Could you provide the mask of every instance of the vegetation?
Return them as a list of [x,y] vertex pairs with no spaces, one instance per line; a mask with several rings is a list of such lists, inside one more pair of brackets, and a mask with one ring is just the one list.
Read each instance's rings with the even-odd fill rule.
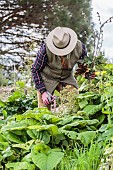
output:
[[[8,0],[10,1],[5,0],[1,0],[0,2],[1,20],[4,21],[0,23],[0,36],[2,37],[2,41],[0,41],[1,46],[0,55],[0,67],[3,67],[4,71],[1,73],[6,75],[7,70],[7,77],[11,78],[11,74],[15,71],[20,73],[22,68],[25,71],[28,64],[28,61],[32,61],[34,56],[36,56],[36,51],[38,50],[39,46],[43,39],[45,39],[50,31],[57,26],[66,26],[71,28],[75,30],[80,40],[81,40],[86,44],[89,36],[91,32],[91,25],[90,27],[91,19],[91,0],[82,1],[74,0],[62,0],[64,1],[58,0],[46,0],[48,1],[42,0]],[[16,76],[20,79],[20,74]]]
[[[9,96],[6,92],[5,98],[0,98],[0,169],[3,170],[109,170],[113,170],[113,164],[112,153],[113,151],[113,70],[113,64],[107,62],[101,50],[103,39],[103,26],[107,23],[111,22],[112,17],[103,23],[101,23],[99,13],[100,30],[93,31],[91,24],[91,1],[89,0],[84,1],[64,0],[60,1],[54,0],[35,0],[29,1],[21,0],[12,0],[10,1],[2,0],[0,10],[1,8],[2,21],[0,31],[4,41],[0,42],[6,48],[1,49],[0,68],[1,72],[0,77],[0,86],[4,86],[8,84],[13,84],[13,87]],[[79,38],[86,44],[89,49],[89,53],[87,58],[85,58],[84,62],[92,71],[95,70],[96,77],[93,80],[84,78],[84,75],[80,75],[76,77],[79,85],[79,94],[76,94],[74,89],[71,93],[68,88],[64,89],[60,94],[55,91],[57,108],[53,108],[53,111],[48,111],[47,108],[37,108],[37,101],[35,87],[27,87],[26,85],[30,79],[30,67],[33,59],[28,56],[33,56],[35,55],[30,53],[35,49],[41,40],[46,37],[47,33],[57,25],[68,26],[76,31]],[[7,58],[7,53],[12,62],[10,66],[6,64]],[[18,82],[17,69],[21,75]],[[19,55],[20,60],[13,59]],[[6,71],[9,74],[6,76]]]
[[[92,28],[91,27],[91,0],[82,1],[74,0],[62,0],[64,1],[58,0],[46,0],[48,1],[42,0],[8,0],[10,1],[5,0],[1,0],[0,2],[1,20],[4,21],[0,23],[0,35],[2,39],[0,42],[1,46],[0,55],[0,69],[1,71],[0,78],[1,76],[0,83],[2,86],[12,84],[16,81],[24,79],[25,82],[26,78],[28,80],[26,72],[28,71],[35,56],[40,44],[46,37],[51,30],[57,26],[66,26],[71,28],[75,30],[80,40],[82,40],[85,44],[88,43],[88,37],[90,36]],[[4,77],[4,80],[1,78]]]
[[[79,76],[78,78],[80,89],[80,94],[71,93],[66,93],[66,91],[62,91],[61,96],[58,93],[57,97],[61,99],[61,102],[58,101],[59,108],[58,112],[53,112],[49,111],[45,108],[37,108],[36,96],[34,92],[32,92],[31,96],[25,94],[24,88],[24,83],[21,82],[17,83],[17,87],[15,91],[10,95],[6,101],[0,101],[0,107],[2,119],[0,121],[0,125],[1,129],[0,134],[0,153],[1,169],[20,170],[27,169],[34,170],[38,169],[43,170],[89,170],[96,170],[103,167],[106,167],[107,156],[111,153],[105,154],[105,149],[112,147],[113,125],[113,115],[112,117],[113,107],[112,103],[113,99],[113,89],[112,85],[113,79],[113,74],[112,72],[113,64],[106,64],[103,71],[96,72],[96,78],[89,83],[88,84],[88,80],[83,77]],[[60,109],[60,105],[63,107],[63,109]],[[109,161],[109,168],[111,165]],[[112,162],[111,158],[108,159]]]

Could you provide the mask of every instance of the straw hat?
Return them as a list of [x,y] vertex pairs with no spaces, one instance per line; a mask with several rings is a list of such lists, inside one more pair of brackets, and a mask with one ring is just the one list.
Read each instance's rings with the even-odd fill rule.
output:
[[65,27],[56,27],[55,29],[51,31],[47,37],[46,42],[46,44],[49,50],[56,55],[63,56],[68,54],[75,48],[77,41],[77,35],[72,29]]

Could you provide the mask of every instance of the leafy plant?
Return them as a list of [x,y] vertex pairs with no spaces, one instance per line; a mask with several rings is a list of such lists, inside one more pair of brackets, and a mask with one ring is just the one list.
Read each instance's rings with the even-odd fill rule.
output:
[[[5,115],[3,114],[7,115],[20,114],[21,114],[25,112],[27,110],[37,107],[37,101],[33,95],[32,97],[30,96],[25,94],[24,90],[17,90],[12,93],[14,94],[12,94],[8,97],[7,101],[1,101],[0,99],[0,115]],[[7,117],[6,115],[5,117]]]

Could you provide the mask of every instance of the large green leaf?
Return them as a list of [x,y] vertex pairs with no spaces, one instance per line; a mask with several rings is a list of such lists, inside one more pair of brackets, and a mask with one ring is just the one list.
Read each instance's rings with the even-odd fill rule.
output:
[[24,120],[20,122],[13,121],[6,125],[1,128],[2,131],[6,131],[9,130],[7,131],[19,130],[26,129],[27,125],[27,124],[26,120]]
[[96,119],[91,119],[93,120],[84,120],[82,121],[88,123],[86,124],[90,126],[91,125],[98,125],[99,123],[100,122]]
[[59,123],[58,121],[57,125],[64,125],[70,123],[74,121],[78,121],[83,119],[83,117],[81,116],[66,116],[66,118],[63,118]]
[[100,105],[88,105],[83,109],[84,113],[85,111],[88,116],[93,115],[102,109],[102,104],[98,104]]
[[113,126],[111,127],[107,126],[109,125],[107,124],[103,125],[99,130],[99,132],[102,132],[100,133],[99,134],[98,141],[101,141],[106,140],[106,141],[111,139],[113,136]]
[[112,86],[110,87],[108,88],[110,89],[105,89],[105,93],[103,93],[103,95],[101,97],[101,102],[103,102],[113,97],[113,90]]
[[43,116],[43,115],[47,114],[45,115],[51,115],[51,112],[46,108],[35,108],[32,110],[27,110],[24,114],[20,115],[16,115],[13,117],[17,118],[15,119],[19,121],[23,119],[30,118],[31,119],[32,118],[38,120],[40,122],[42,122]]
[[53,170],[62,159],[64,155],[63,153],[59,151],[55,151],[54,149],[50,149],[47,153],[41,152],[36,154],[32,154],[32,159],[35,165],[39,168],[41,169],[39,170]]
[[8,163],[4,166],[6,166],[6,168],[13,170],[35,170],[36,166],[33,164],[28,163],[30,162],[16,162],[14,163]]
[[83,120],[81,121],[76,122],[76,121],[69,124],[63,126],[61,129],[69,130],[73,127],[82,128],[86,126],[87,122]]
[[107,129],[102,135],[104,137],[105,136],[106,137],[110,136],[111,138],[113,135],[113,127],[111,127]]
[[42,118],[44,117],[42,116],[46,114],[51,115],[51,112],[46,108],[36,108],[32,110],[27,110],[23,115],[24,117],[29,118],[33,118],[37,120],[41,121],[41,117]]
[[58,131],[58,127],[57,126],[53,124],[48,124],[50,125],[38,125],[28,126],[27,129],[35,129],[39,131],[46,130],[48,130],[51,135],[55,135],[59,133]]
[[85,92],[87,93],[83,93],[79,94],[77,98],[82,99],[88,98],[92,98],[93,96],[98,95],[93,93],[94,92]]
[[86,146],[93,140],[96,134],[96,132],[94,131],[84,131],[86,132],[78,133],[78,135],[77,139],[78,139]]
[[4,132],[4,134],[7,139],[8,140],[14,143],[23,143],[22,138],[21,138],[17,135],[9,131],[5,131],[7,132]]
[[99,121],[96,119],[92,119],[94,120],[80,120],[76,122],[76,121],[73,122],[66,125],[60,128],[63,129],[68,129],[68,130],[72,128],[70,127],[75,127],[82,128],[86,126],[86,125],[90,125],[88,126],[93,125],[98,125]]

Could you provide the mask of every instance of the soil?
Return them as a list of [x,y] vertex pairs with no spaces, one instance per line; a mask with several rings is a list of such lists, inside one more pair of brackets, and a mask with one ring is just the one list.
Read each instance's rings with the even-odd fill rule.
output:
[[0,100],[6,100],[10,94],[14,91],[14,87],[0,87]]

